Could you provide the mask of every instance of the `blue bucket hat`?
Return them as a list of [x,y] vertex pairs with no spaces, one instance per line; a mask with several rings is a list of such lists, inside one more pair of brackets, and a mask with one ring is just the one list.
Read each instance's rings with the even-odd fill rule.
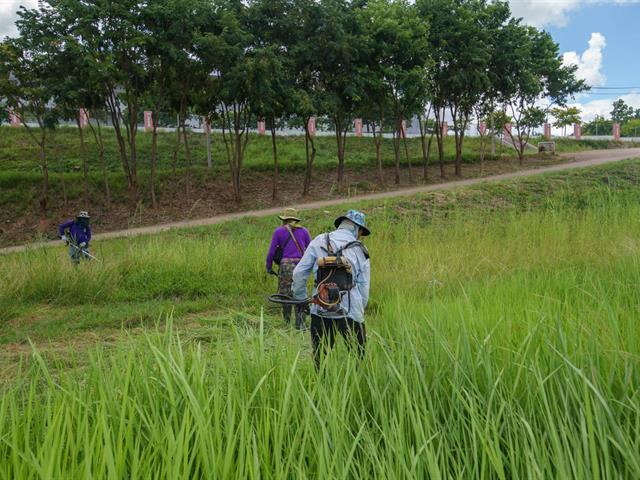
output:
[[362,235],[367,236],[371,234],[370,230],[366,226],[366,218],[365,214],[356,210],[349,210],[346,214],[339,217],[335,220],[334,224],[337,229],[343,220],[347,219],[359,226],[362,230]]

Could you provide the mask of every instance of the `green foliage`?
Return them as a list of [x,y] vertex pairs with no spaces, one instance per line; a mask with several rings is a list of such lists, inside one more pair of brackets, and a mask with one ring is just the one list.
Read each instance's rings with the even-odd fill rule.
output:
[[635,112],[633,108],[625,103],[623,99],[619,99],[613,102],[613,108],[611,112],[610,111],[612,121],[617,123],[624,124],[629,120],[633,118]]
[[630,119],[621,126],[621,136],[628,137],[640,137],[640,119]]
[[518,21],[510,21],[500,33],[500,50],[508,52],[498,65],[496,73],[500,79],[502,100],[509,108],[508,113],[512,116],[517,150],[521,161],[532,131],[544,122],[545,113],[538,105],[542,97],[546,100],[549,108],[554,105],[564,106],[569,98],[587,88],[586,82],[575,78],[576,66],[564,66],[558,47],[548,32],[538,30],[532,27],[523,25]]
[[559,107],[555,108],[550,111],[551,115],[555,118],[555,122],[553,124],[555,127],[564,129],[564,134],[566,137],[566,131],[567,127],[581,122],[580,117],[580,108],[573,106],[575,107]]

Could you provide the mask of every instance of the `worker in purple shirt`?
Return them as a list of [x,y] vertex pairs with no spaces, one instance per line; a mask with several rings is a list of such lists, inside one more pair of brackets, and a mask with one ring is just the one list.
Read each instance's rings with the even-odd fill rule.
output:
[[[266,260],[266,269],[269,274],[273,273],[272,268],[274,263],[279,265],[278,276],[278,294],[291,296],[292,275],[295,268],[299,262],[311,240],[308,230],[299,224],[300,220],[297,210],[287,207],[279,217],[283,224],[274,231]],[[296,328],[302,331],[305,327],[305,305],[296,305]],[[283,316],[286,323],[290,325],[292,305],[283,305]]]
[[89,243],[91,239],[90,217],[88,212],[81,210],[75,219],[61,224],[58,229],[58,233],[60,237],[69,247],[69,254],[71,262],[75,265],[78,265],[82,259],[88,260],[90,258],[89,251]]

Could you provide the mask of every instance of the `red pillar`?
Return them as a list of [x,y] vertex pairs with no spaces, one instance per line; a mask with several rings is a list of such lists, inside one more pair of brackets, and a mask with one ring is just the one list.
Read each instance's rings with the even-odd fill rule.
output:
[[354,120],[354,124],[355,136],[360,138],[363,134],[363,123],[362,118],[357,118]]
[[82,108],[79,113],[80,124],[80,128],[85,128],[89,126],[89,113],[86,109]]
[[580,140],[581,138],[581,125],[580,123],[576,123],[575,125],[574,123],[574,137],[576,140]]
[[11,108],[9,111],[10,126],[15,127],[19,127],[21,124],[20,118],[18,116]]
[[407,134],[406,124],[406,120],[402,120],[401,125],[401,134],[403,138],[406,138]]
[[508,136],[511,134],[512,130],[512,124],[510,123],[506,123],[504,126],[504,133],[507,137]]
[[619,141],[620,141],[621,137],[620,130],[620,124],[618,123],[613,123],[613,132],[614,140]]
[[258,120],[257,125],[257,130],[259,135],[265,135],[266,129],[266,124],[264,120]]
[[144,128],[145,132],[148,132],[153,130],[153,115],[151,111],[144,111]]
[[442,123],[442,137],[446,137],[448,134],[448,124],[446,121]]
[[308,126],[307,126],[309,133],[310,136],[314,137],[316,134],[316,118],[314,117],[310,117],[308,122]]
[[545,123],[544,126],[544,136],[546,140],[551,140],[552,136],[551,131],[551,124],[549,123]]
[[479,123],[478,130],[481,136],[485,135],[486,131],[486,123],[483,121]]

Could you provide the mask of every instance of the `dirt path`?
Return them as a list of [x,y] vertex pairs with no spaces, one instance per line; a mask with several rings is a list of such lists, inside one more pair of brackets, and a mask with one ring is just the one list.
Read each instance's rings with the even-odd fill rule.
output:
[[[391,191],[302,203],[293,206],[301,210],[317,209],[352,202],[410,196],[419,193],[449,189],[495,181],[503,180],[571,169],[590,167],[622,160],[640,157],[640,148],[597,150],[576,153],[562,154],[568,161],[564,163],[503,174],[491,176],[439,183]],[[94,240],[128,237],[162,232],[172,229],[212,225],[246,217],[261,217],[275,215],[282,211],[282,207],[275,207],[266,209],[245,211],[219,215],[207,218],[189,220],[109,232],[94,235]],[[59,241],[48,241],[0,249],[0,254],[5,254],[19,252],[29,249],[59,245]]]

